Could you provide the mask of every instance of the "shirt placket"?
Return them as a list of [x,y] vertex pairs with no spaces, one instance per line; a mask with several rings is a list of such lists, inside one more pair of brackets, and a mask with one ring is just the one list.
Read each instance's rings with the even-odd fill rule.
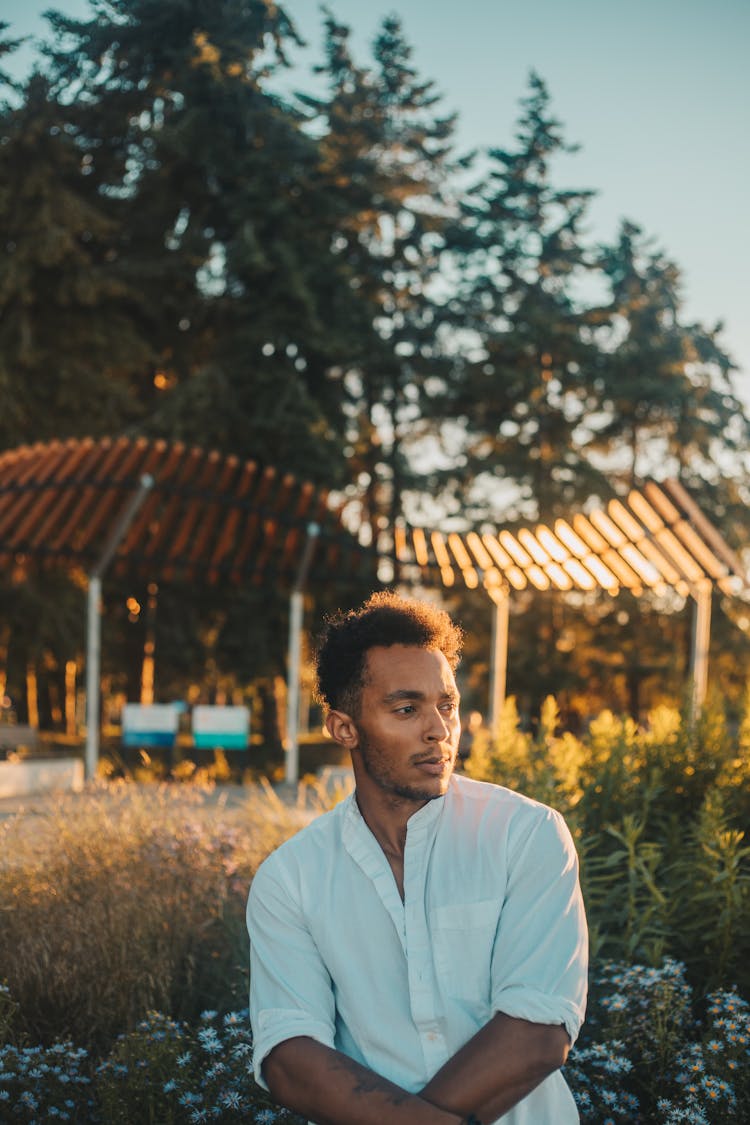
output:
[[[426,1082],[448,1060],[449,1053],[437,1004],[439,992],[435,972],[426,907],[426,888],[429,860],[437,826],[433,815],[415,823],[414,818],[409,822],[404,860],[404,927],[411,1014],[419,1035],[424,1059]],[[428,805],[425,811],[436,812]]]

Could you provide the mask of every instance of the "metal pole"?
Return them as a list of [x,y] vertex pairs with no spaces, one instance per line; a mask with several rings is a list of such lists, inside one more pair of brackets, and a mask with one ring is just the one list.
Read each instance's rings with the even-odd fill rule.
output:
[[299,729],[301,640],[304,608],[304,586],[309,569],[316,541],[320,533],[318,524],[312,523],[307,526],[307,537],[290,600],[287,687],[286,758],[285,779],[287,783],[297,785],[299,772]]
[[102,576],[147,494],[154,485],[154,478],[145,473],[140,479],[138,488],[126,504],[113,528],[98,560],[89,575],[87,599],[86,707],[85,777],[88,781],[95,777],[98,764],[100,739],[100,696],[101,618],[101,580]]
[[692,683],[691,706],[691,720],[695,720],[706,699],[708,676],[708,665],[713,587],[709,580],[695,586],[691,592],[695,602],[693,617],[691,653],[691,675]]
[[303,592],[295,589],[291,594],[290,609],[287,693],[287,729],[286,764],[285,775],[287,783],[296,784],[298,780],[299,767],[298,763],[299,757],[298,748],[299,744],[298,725],[300,655],[304,600]]
[[493,739],[497,738],[499,731],[499,721],[506,694],[509,623],[509,592],[501,586],[493,586],[488,591],[494,604],[490,672],[490,690],[488,723]]
[[100,701],[101,608],[101,578],[95,573],[89,577],[87,596],[87,644],[86,667],[86,733],[85,756],[85,777],[90,780],[96,776],[99,749]]

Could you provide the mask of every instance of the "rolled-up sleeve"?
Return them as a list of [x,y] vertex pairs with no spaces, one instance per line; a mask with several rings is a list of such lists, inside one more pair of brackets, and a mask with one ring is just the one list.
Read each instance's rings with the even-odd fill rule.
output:
[[262,1074],[262,1063],[275,1046],[291,1037],[308,1036],[332,1048],[335,1034],[335,1008],[331,980],[301,913],[293,885],[277,880],[264,863],[257,872],[251,886],[247,908],[247,925],[250,938],[250,1017],[253,1034],[253,1067],[256,1081],[267,1089]]
[[529,828],[528,823],[514,840],[512,831],[509,841],[507,886],[492,954],[491,1000],[493,1011],[537,1023],[564,1025],[572,1043],[576,1038],[584,1019],[587,987],[588,943],[585,914],[578,876],[578,862],[573,840],[561,816],[553,810],[544,809]]

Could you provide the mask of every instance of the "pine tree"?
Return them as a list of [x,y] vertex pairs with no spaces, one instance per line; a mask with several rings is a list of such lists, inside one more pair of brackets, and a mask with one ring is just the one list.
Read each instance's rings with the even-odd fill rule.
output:
[[[453,483],[474,518],[547,517],[552,510],[584,498],[601,481],[578,449],[578,427],[597,402],[595,380],[599,358],[590,333],[599,315],[582,304],[575,291],[592,267],[581,241],[581,226],[592,191],[558,189],[551,180],[554,157],[575,150],[564,141],[560,124],[550,113],[550,98],[543,80],[532,73],[529,92],[522,105],[514,149],[491,148],[486,173],[469,194],[450,240],[463,269],[460,289],[453,304],[455,323],[471,335],[448,401],[451,412],[466,427],[465,470]],[[502,478],[507,486],[498,493],[497,478]]]
[[327,189],[338,210],[334,247],[343,272],[358,300],[351,323],[355,328],[347,357],[331,373],[343,387],[352,467],[364,486],[364,503],[375,534],[383,514],[391,520],[401,511],[405,492],[418,486],[408,453],[428,419],[427,400],[432,380],[442,371],[438,333],[440,321],[436,284],[449,206],[447,187],[453,165],[451,150],[455,118],[435,116],[438,97],[431,82],[421,80],[411,61],[411,51],[397,16],[385,18],[374,41],[372,65],[357,65],[349,49],[349,29],[328,14],[326,20],[326,63],[319,68],[328,80],[328,97],[302,99],[323,129],[320,140]]
[[338,285],[325,225],[317,217],[325,209],[315,184],[317,145],[301,128],[301,118],[265,87],[274,68],[284,63],[284,44],[297,38],[284,10],[259,0],[193,0],[155,5],[148,0],[96,0],[94,19],[81,22],[53,16],[58,45],[48,52],[55,81],[77,89],[74,111],[102,192],[122,199],[129,213],[130,263],[159,313],[152,337],[157,360],[149,375],[160,394],[144,426],[152,434],[195,440],[265,460],[322,480],[343,472],[336,431],[340,413],[307,377],[307,351],[335,354],[335,333],[330,330],[327,293]]
[[[12,387],[7,397],[17,414],[1,410],[5,444],[72,433],[145,432],[230,450],[332,485],[345,468],[337,433],[340,411],[306,378],[308,348],[330,360],[338,348],[328,311],[341,290],[322,198],[317,186],[318,144],[303,132],[301,118],[265,89],[269,73],[293,32],[284,12],[259,0],[97,2],[91,19],[76,21],[54,14],[55,41],[46,52],[47,76],[37,78],[23,107],[2,120],[9,139],[0,151],[13,191],[3,194],[0,209],[16,225],[18,253],[4,265],[0,293],[5,302],[1,345]],[[179,645],[162,645],[161,661],[167,683],[184,672],[174,654],[197,653],[216,616],[229,618],[228,593],[193,592],[192,611],[181,625]],[[258,638],[272,631],[287,607],[280,588],[257,620],[257,603],[232,607],[235,635]],[[108,652],[133,651],[133,630],[113,612]],[[275,675],[283,672],[283,645],[263,649]],[[59,294],[66,316],[55,319]],[[211,659],[223,660],[221,638]],[[78,319],[77,303],[88,312]]]
[[611,291],[611,329],[602,335],[604,395],[603,403],[608,419],[591,442],[593,447],[612,456],[626,449],[629,460],[624,482],[632,487],[660,465],[689,486],[717,485],[749,444],[750,423],[732,388],[731,375],[734,365],[720,344],[721,324],[710,330],[697,323],[685,323],[682,311],[681,276],[678,267],[632,222],[623,222],[615,245],[602,248],[601,265]]

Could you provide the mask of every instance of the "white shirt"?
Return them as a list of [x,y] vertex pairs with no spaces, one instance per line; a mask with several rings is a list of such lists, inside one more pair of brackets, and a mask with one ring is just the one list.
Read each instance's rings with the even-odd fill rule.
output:
[[[446,796],[430,801],[408,820],[404,863],[404,902],[384,853],[361,816],[354,794],[297,834],[264,861],[251,884],[247,917],[251,946],[250,1016],[254,1035],[254,1071],[262,1085],[261,1064],[273,1047],[293,1036],[308,1036],[336,1049],[412,1093],[418,1093],[436,1071],[498,1011],[533,1022],[563,1025],[574,1042],[584,1018],[587,975],[587,934],[573,841],[559,813],[507,789],[454,775]],[[572,1125],[580,1120],[571,1094],[559,1070],[548,1077],[500,1121],[505,1125]]]

